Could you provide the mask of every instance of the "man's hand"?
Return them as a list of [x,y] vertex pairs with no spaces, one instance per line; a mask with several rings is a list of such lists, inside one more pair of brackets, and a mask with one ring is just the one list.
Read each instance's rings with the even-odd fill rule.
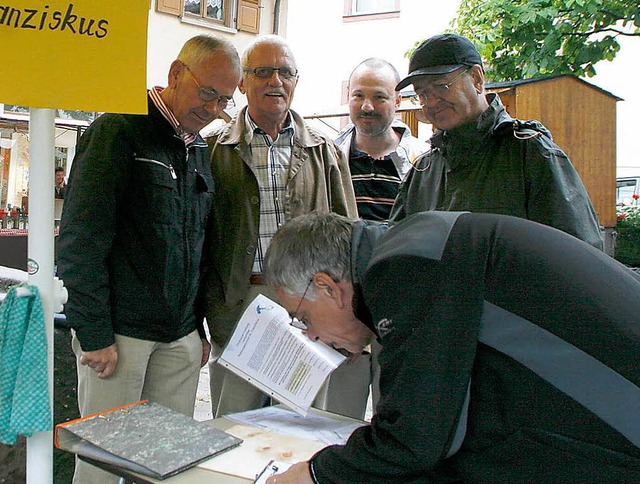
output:
[[314,483],[309,472],[309,463],[305,461],[294,464],[284,473],[269,477],[266,482],[268,484],[314,484]]
[[210,356],[211,350],[211,346],[210,342],[206,339],[205,338],[201,338],[202,344],[202,353],[201,368],[208,363]]
[[116,343],[108,347],[93,351],[83,352],[80,359],[80,364],[88,366],[94,370],[99,378],[104,379],[108,378],[114,374],[117,365],[118,355]]

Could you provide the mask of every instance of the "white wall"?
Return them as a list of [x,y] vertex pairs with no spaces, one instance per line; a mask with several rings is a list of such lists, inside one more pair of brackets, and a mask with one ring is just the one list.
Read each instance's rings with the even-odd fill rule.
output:
[[[155,0],[152,4],[149,14],[149,20],[147,40],[147,89],[156,86],[166,86],[170,65],[177,56],[184,43],[193,36],[204,34],[222,37],[230,41],[241,54],[248,44],[255,40],[256,34],[241,32],[232,33],[225,31],[196,26],[182,21],[176,16],[155,12]],[[262,0],[261,5],[260,31],[265,34],[273,32],[274,24],[274,10],[275,0]],[[286,16],[288,0],[281,0],[279,33],[282,35],[286,34]],[[201,131],[205,134],[225,122],[221,118],[214,121]],[[234,96],[238,106],[246,105],[246,99],[237,89]]]
[[[305,115],[336,109],[340,103],[342,81],[346,80],[355,65],[369,56],[382,57],[393,63],[402,75],[407,74],[408,60],[403,55],[415,42],[439,33],[448,28],[457,11],[459,1],[401,0],[401,18],[346,23],[342,20],[344,0],[326,0],[319,2],[293,0],[289,2],[287,36],[297,58],[300,70],[300,80],[292,107]],[[584,79],[626,100],[618,103],[617,140],[617,153],[618,175],[640,174],[640,91],[636,86],[640,80],[638,62],[640,58],[640,38],[621,39],[622,48],[613,62],[602,62],[597,65],[598,76]]]
[[[169,67],[184,43],[190,38],[196,35],[206,34],[225,38],[234,44],[240,54],[248,44],[256,38],[255,34],[241,32],[233,33],[197,26],[183,22],[176,16],[155,12],[155,1],[153,1],[149,14],[149,20],[147,42],[147,88],[157,85],[166,86]],[[261,33],[271,33],[273,28],[274,0],[262,0],[261,22]],[[282,1],[282,17],[286,18],[287,1]]]
[[[640,91],[639,87],[640,79],[640,68],[638,64],[640,60],[640,38],[620,38],[621,50],[612,62],[602,61],[596,65],[597,75],[593,78],[587,78],[586,80],[624,99],[617,103],[617,160],[618,176],[640,175]],[[598,117],[598,112],[593,114]]]
[[287,38],[294,50],[301,72],[294,107],[303,113],[324,112],[341,104],[341,82],[347,80],[352,70],[360,61],[373,56],[384,58],[396,66],[402,76],[407,73],[408,61],[403,55],[415,42],[439,33],[446,29],[457,8],[456,2],[437,2],[421,0],[402,0],[400,18],[395,18],[355,22],[343,22],[342,18],[344,6],[344,0],[327,0],[320,2],[290,1],[288,12]]

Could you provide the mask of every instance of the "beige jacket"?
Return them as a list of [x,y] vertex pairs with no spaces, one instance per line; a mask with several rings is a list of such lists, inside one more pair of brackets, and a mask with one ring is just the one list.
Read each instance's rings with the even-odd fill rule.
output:
[[[245,302],[258,239],[260,211],[260,201],[258,183],[250,167],[252,160],[250,147],[245,140],[245,106],[234,119],[207,139],[211,151],[212,173],[216,185],[205,247],[206,267],[202,283],[199,308],[200,314],[206,316],[213,342],[221,346],[225,344]],[[295,134],[284,205],[286,219],[314,211],[331,211],[351,217],[358,217],[347,158],[328,137],[306,125],[297,113],[290,111],[293,118]]]

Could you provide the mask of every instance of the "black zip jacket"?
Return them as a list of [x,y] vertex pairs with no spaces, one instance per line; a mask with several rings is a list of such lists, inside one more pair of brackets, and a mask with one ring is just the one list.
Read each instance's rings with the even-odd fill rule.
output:
[[[73,164],[64,206],[58,243],[58,272],[69,292],[66,315],[70,324],[75,330],[84,351],[99,350],[114,343],[114,333],[145,340],[171,342],[192,332],[197,327],[193,306],[200,279],[200,265],[205,226],[211,204],[213,185],[206,144],[199,136],[188,148],[149,98],[149,115],[106,114],[97,119],[81,137]],[[199,327],[200,336],[204,336],[203,328]]]
[[[433,211],[414,214],[385,232],[377,225],[354,234],[352,245],[352,278],[356,292],[353,311],[358,318],[378,335],[383,348],[379,356],[381,397],[371,424],[356,430],[344,446],[330,446],[320,451],[311,461],[316,481],[321,484],[439,482],[492,483],[640,483],[640,448],[586,407],[517,360],[480,341],[483,327],[496,327],[530,357],[540,357],[556,377],[563,377],[574,387],[586,389],[594,401],[626,406],[630,430],[640,403],[640,317],[640,277],[596,248],[552,228],[517,218],[500,215]],[[593,374],[580,372],[590,358],[626,379],[636,392],[626,392],[616,379],[600,380]],[[530,338],[513,338],[513,333],[501,329],[516,316],[534,328]],[[454,445],[463,415],[467,426],[461,445]],[[556,345],[547,344],[542,335],[552,335]],[[462,410],[468,394],[468,411]]]

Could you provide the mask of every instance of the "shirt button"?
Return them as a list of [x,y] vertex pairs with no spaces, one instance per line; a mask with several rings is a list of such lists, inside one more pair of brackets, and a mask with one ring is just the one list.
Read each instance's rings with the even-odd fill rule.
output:
[[253,246],[248,246],[246,252],[249,255],[253,254],[253,253],[255,249],[255,247]]
[[257,205],[259,202],[259,197],[255,196],[252,196],[250,200],[252,204]]

